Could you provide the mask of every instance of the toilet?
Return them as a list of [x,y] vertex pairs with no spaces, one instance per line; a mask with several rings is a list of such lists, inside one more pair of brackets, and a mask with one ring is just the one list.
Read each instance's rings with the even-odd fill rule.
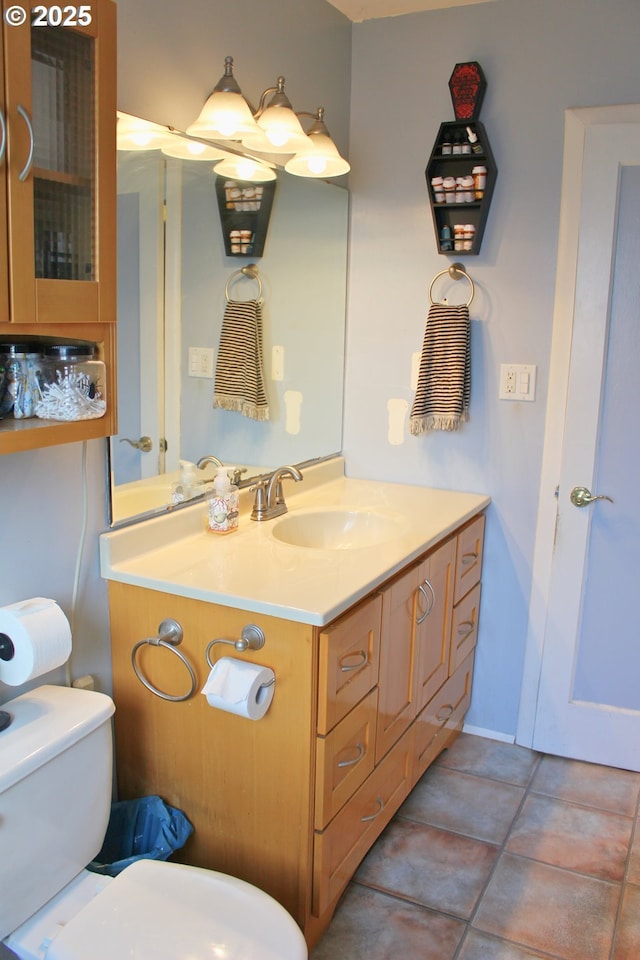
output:
[[98,692],[45,684],[2,705],[13,720],[0,736],[0,942],[22,960],[105,960],[127,957],[156,960],[308,960],[304,937],[292,917],[270,896],[244,881],[210,870],[154,860],[137,860],[114,878],[88,872],[85,867],[100,851],[109,819],[112,782],[112,699]]

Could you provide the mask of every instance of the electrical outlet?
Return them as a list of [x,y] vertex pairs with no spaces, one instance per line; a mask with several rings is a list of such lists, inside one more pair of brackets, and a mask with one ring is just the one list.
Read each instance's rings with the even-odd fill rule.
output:
[[499,399],[527,401],[531,402],[535,400],[536,365],[508,363],[500,365],[500,376]]
[[214,374],[214,353],[213,348],[207,348],[189,347],[188,361],[189,365],[189,376],[201,378],[213,378]]

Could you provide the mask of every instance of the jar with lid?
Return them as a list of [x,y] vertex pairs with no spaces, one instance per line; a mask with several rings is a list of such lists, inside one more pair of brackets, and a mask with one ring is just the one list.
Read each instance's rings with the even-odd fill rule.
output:
[[89,343],[48,345],[43,350],[41,398],[35,408],[35,415],[40,418],[62,421],[75,421],[100,418],[106,413],[106,380],[104,363],[96,357],[96,346]]
[[37,403],[40,397],[40,387],[42,359],[37,343],[17,342],[15,343],[0,343],[0,417],[12,416],[16,419],[24,419],[34,417]]

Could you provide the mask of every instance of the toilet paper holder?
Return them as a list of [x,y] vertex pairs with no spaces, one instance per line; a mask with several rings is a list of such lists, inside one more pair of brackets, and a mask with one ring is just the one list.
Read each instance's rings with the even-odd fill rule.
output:
[[234,640],[219,637],[209,642],[206,649],[206,659],[210,669],[215,665],[211,658],[211,650],[214,645],[220,643],[234,646],[236,652],[244,652],[248,649],[255,650],[259,650],[265,645],[266,639],[263,630],[255,624],[248,624],[242,628],[240,639]]

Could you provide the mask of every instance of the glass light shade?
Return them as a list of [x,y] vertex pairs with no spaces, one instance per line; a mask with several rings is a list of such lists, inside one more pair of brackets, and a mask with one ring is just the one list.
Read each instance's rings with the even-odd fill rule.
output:
[[187,128],[186,133],[191,136],[216,139],[217,138],[239,140],[246,134],[256,132],[257,126],[249,106],[241,93],[214,91],[209,97],[203,107],[197,120]]
[[196,140],[189,140],[174,136],[172,141],[161,147],[162,154],[176,158],[200,161],[206,161],[221,160],[229,156],[229,154],[219,149]]
[[224,176],[239,180],[257,182],[264,182],[277,179],[276,171],[271,167],[248,158],[238,157],[233,156],[221,161],[213,166],[213,170],[217,175]]
[[259,132],[242,137],[242,143],[250,149],[275,153],[282,153],[293,154],[304,148],[307,143],[307,137],[284,91],[285,79],[281,75],[278,79],[274,94],[264,110],[260,108],[256,115]]
[[297,176],[315,178],[329,178],[346,174],[350,169],[350,164],[339,153],[335,145],[329,136],[322,134],[314,134],[307,137],[311,146],[299,152],[285,164],[285,170],[289,173]]
[[146,150],[159,149],[171,140],[172,136],[166,127],[158,124],[125,114],[117,113],[117,150]]

